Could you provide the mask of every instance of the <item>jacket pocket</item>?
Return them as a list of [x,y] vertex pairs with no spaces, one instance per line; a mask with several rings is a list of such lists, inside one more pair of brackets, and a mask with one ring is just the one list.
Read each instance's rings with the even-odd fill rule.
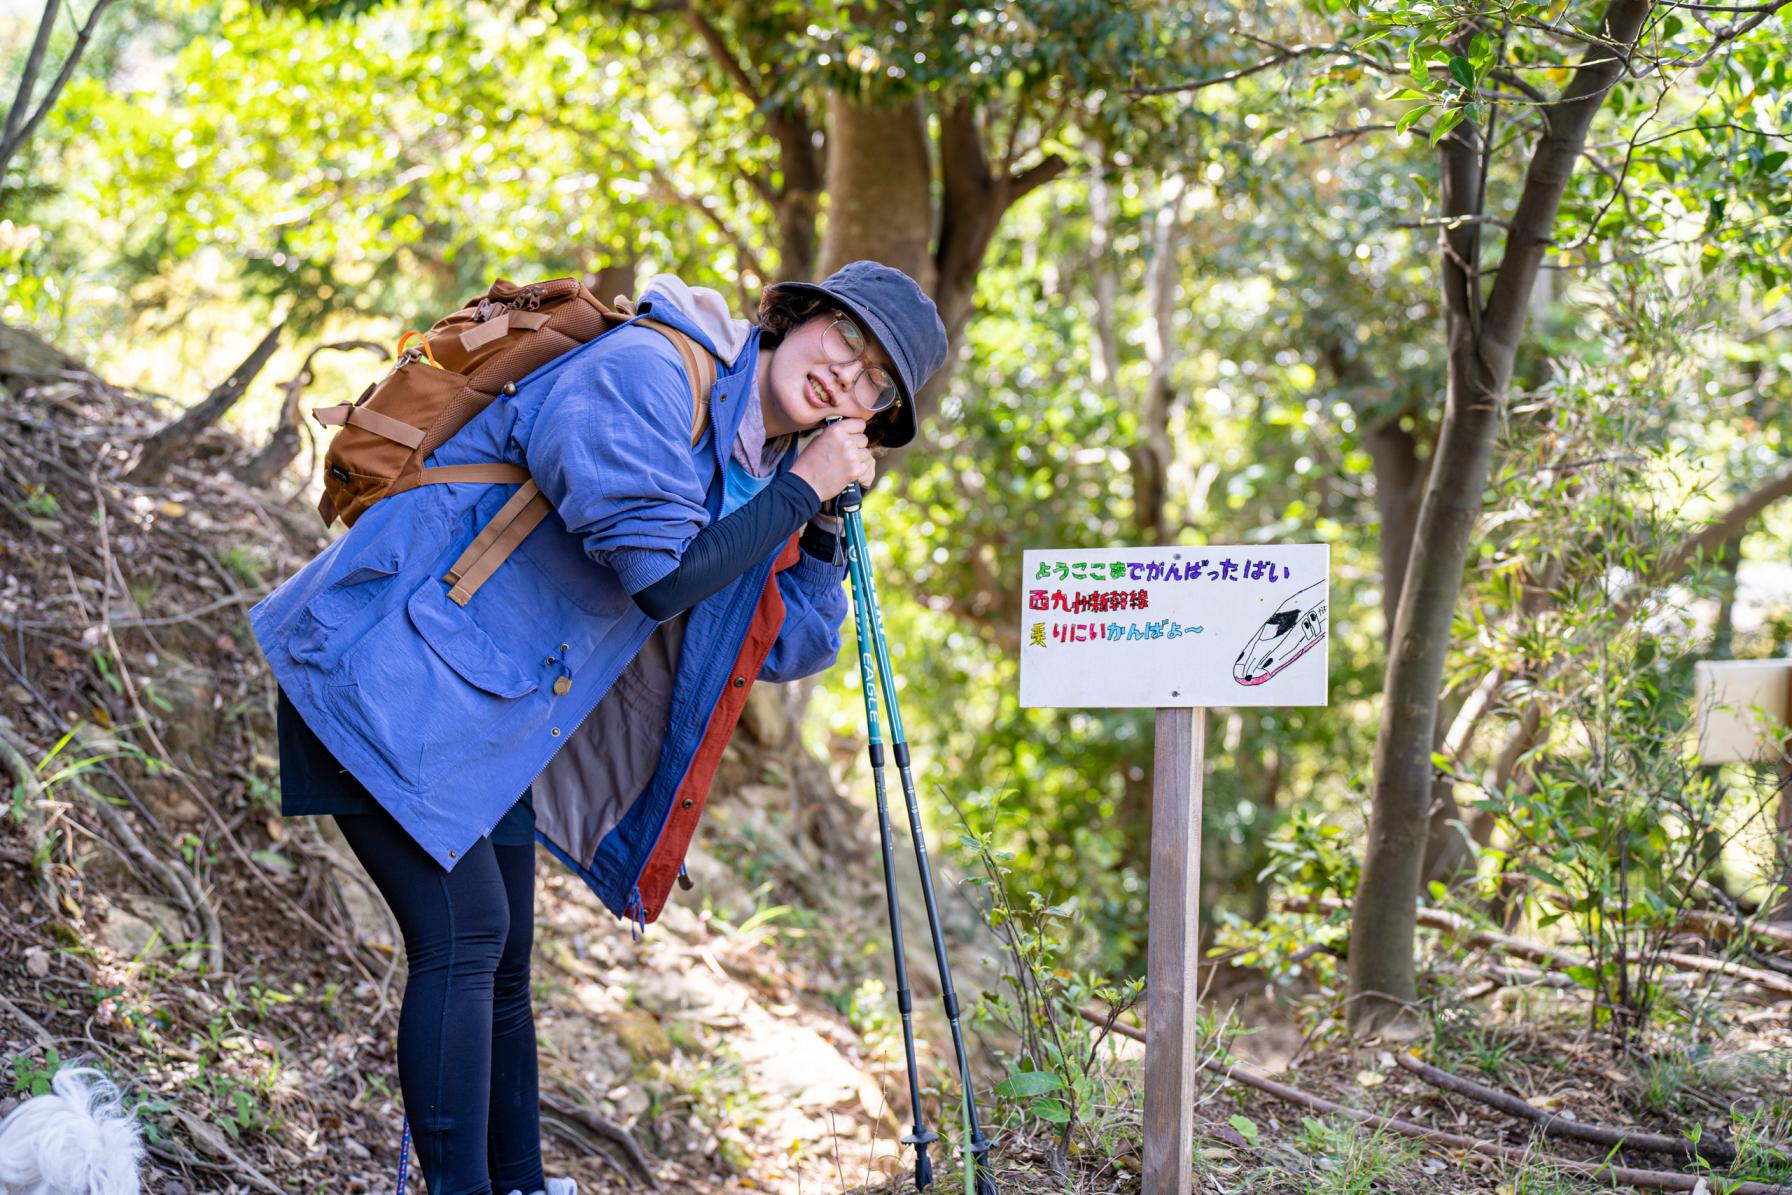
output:
[[523,697],[537,689],[537,683],[511,660],[461,606],[449,600],[445,586],[432,577],[410,597],[406,608],[414,628],[434,652],[467,683],[492,696],[509,699]]
[[369,609],[399,569],[399,552],[394,548],[355,567],[314,596],[299,616],[289,640],[288,651],[294,661],[312,665],[326,671],[333,668],[358,636],[351,625],[358,615]]

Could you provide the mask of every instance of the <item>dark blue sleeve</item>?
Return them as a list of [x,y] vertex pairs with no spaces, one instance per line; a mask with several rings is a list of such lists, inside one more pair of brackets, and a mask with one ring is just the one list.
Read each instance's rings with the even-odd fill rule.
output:
[[713,594],[785,542],[791,534],[817,514],[822,501],[808,483],[795,473],[786,472],[738,509],[702,529],[689,544],[675,569],[633,595],[638,606],[652,619],[664,622]]

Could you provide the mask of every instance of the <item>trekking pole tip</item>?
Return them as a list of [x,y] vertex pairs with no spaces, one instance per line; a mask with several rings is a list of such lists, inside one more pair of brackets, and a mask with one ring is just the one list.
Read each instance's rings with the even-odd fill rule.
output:
[[976,1185],[978,1195],[998,1195],[998,1189],[989,1166],[990,1143],[979,1131],[971,1139],[971,1151],[976,1171]]

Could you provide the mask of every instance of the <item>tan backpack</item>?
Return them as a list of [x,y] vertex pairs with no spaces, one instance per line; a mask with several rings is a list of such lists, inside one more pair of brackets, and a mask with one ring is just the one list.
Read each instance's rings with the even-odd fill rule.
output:
[[[501,278],[484,294],[436,323],[427,333],[412,331],[400,338],[398,359],[391,371],[367,388],[356,402],[315,410],[319,424],[340,426],[325,454],[324,496],[317,507],[327,526],[339,519],[349,527],[376,501],[420,485],[471,482],[521,485],[442,578],[452,586],[449,596],[462,606],[551,509],[524,467],[499,463],[425,467],[423,461],[482,411],[499,393],[514,395],[517,381],[547,362],[634,318],[634,303],[620,296],[613,307],[602,303],[576,278],[557,278],[520,286]],[[638,323],[667,337],[678,351],[691,386],[693,407],[692,444],[701,438],[709,419],[708,396],[717,376],[717,360],[701,343],[665,324],[643,317]]]

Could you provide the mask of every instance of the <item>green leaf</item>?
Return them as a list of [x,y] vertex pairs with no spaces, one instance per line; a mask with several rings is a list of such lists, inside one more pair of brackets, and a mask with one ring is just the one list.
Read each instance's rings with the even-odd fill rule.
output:
[[1424,89],[1430,83],[1427,65],[1429,58],[1428,46],[1416,39],[1409,48],[1409,73],[1416,86]]
[[1025,1099],[1061,1089],[1065,1085],[1059,1075],[1051,1071],[1015,1071],[997,1085],[996,1090],[999,1095],[1015,1099]]
[[1471,63],[1465,58],[1459,55],[1451,54],[1448,61],[1448,68],[1451,76],[1466,89],[1472,89],[1475,85],[1475,72]]
[[1404,133],[1418,120],[1433,109],[1435,105],[1430,103],[1426,103],[1413,108],[1401,116],[1396,125],[1396,133]]
[[296,870],[295,865],[289,860],[275,851],[263,849],[255,851],[250,854],[251,859],[269,869],[282,874],[293,874]]
[[1460,108],[1447,110],[1434,126],[1429,138],[1429,144],[1435,147],[1448,132],[1461,122],[1464,116],[1464,111]]
[[1253,1146],[1257,1144],[1259,1137],[1259,1130],[1254,1121],[1242,1115],[1235,1114],[1230,1117],[1228,1122],[1247,1142]]
[[1068,1123],[1070,1119],[1069,1110],[1059,1101],[1052,1099],[1042,1099],[1034,1101],[1029,1110],[1039,1118],[1053,1124],[1060,1125]]
[[1591,989],[1596,989],[1598,985],[1598,972],[1591,967],[1583,965],[1573,965],[1564,969],[1564,973],[1572,980],[1581,986]]

